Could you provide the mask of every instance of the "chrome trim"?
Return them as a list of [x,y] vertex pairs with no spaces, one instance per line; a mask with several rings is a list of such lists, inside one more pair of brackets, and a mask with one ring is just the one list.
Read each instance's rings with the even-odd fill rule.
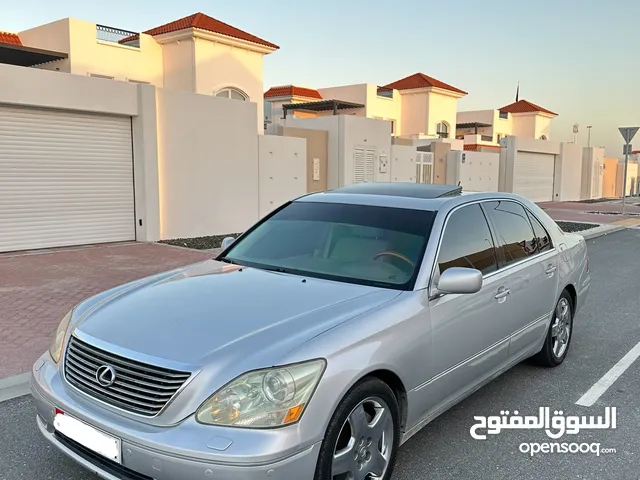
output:
[[70,382],[66,375],[65,367],[67,360],[67,355],[70,338],[65,346],[61,360],[58,365],[61,376],[66,384],[75,392],[107,408],[115,410],[129,416],[139,419],[144,419],[148,420],[155,419],[165,412],[166,410],[202,370],[202,367],[184,364],[138,353],[103,342],[89,335],[79,331],[74,331],[71,336],[75,337],[81,341],[113,354],[144,363],[148,363],[151,367],[155,366],[190,372],[190,375],[175,392],[173,395],[155,415],[143,414],[111,404],[87,393]]

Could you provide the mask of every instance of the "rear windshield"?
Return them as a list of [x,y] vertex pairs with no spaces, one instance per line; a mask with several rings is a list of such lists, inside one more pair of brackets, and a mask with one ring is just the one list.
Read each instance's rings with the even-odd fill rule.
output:
[[300,275],[389,288],[408,290],[413,287],[431,229],[435,213],[431,211],[332,203],[294,202],[259,224],[234,245],[225,256],[224,260],[242,265]]

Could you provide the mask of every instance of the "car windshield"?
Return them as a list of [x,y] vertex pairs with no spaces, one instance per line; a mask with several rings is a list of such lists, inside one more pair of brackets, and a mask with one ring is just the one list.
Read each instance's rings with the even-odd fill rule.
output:
[[233,246],[221,260],[247,266],[333,280],[405,290],[412,288],[425,248],[435,214],[431,211],[372,206],[298,201],[288,205],[255,227]]

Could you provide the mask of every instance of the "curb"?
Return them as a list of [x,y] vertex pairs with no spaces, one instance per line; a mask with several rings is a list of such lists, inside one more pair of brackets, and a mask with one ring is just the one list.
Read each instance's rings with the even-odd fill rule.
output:
[[25,373],[2,379],[0,379],[0,402],[2,402],[26,395],[30,393],[30,380],[31,372]]
[[627,229],[627,227],[621,226],[615,226],[613,228],[597,232],[590,233],[584,233],[583,236],[585,240],[589,240],[604,236],[621,231]]

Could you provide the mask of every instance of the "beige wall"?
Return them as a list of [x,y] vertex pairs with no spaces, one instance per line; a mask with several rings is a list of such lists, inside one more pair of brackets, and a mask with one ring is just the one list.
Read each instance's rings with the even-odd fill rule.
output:
[[451,144],[447,142],[431,142],[428,146],[422,147],[418,147],[418,150],[425,151],[429,151],[434,153],[433,178],[433,184],[445,185],[447,181],[447,161],[448,155],[451,150]]
[[391,146],[391,182],[403,182],[416,183],[416,176],[417,172],[416,165],[416,157],[417,149],[413,146],[395,144]]
[[582,163],[581,200],[589,199],[602,198],[603,173],[604,159],[604,148],[598,147],[584,147],[582,151]]
[[163,60],[164,66],[163,77],[164,87],[169,89],[196,92],[195,65],[195,46],[193,40],[188,39],[163,44]]
[[264,127],[263,79],[264,54],[230,46],[200,38],[195,38],[195,49],[196,92],[205,95],[212,95],[223,88],[232,87],[239,89],[249,97],[249,101],[256,103],[257,111],[256,115],[258,128],[258,133],[263,133]]
[[403,93],[401,96],[401,109],[402,107],[401,117],[402,131],[399,133],[404,136],[424,133],[435,134],[435,132],[428,132],[428,118],[427,114],[428,102],[428,97],[426,92],[418,93]]
[[[281,134],[286,137],[294,137],[306,139],[306,159],[307,193],[319,192],[327,190],[328,160],[328,132],[321,130],[313,130],[289,127],[284,127]],[[314,176],[314,163],[317,163],[317,175]]]
[[554,176],[554,201],[579,201],[581,196],[582,180],[581,172],[582,170],[582,148],[578,145],[571,143],[561,143],[559,153],[556,157]]
[[158,111],[160,230],[162,239],[222,234],[242,232],[259,218],[258,139],[255,130],[256,104],[217,98],[207,95],[196,95],[191,93],[163,89],[158,91]]
[[156,86],[163,86],[163,61],[162,48],[150,35],[140,34],[140,48],[131,47],[97,40],[96,35],[96,24],[82,21],[71,18],[69,22],[71,73],[82,75],[95,74],[112,76],[117,80],[131,80],[148,82]]
[[267,135],[258,135],[259,160],[259,215],[262,217],[289,201],[307,193],[307,186],[306,140],[301,138]]
[[551,139],[551,123],[553,118],[545,114],[529,113],[524,114],[512,114],[513,135],[535,139],[540,139],[544,135],[548,141]]
[[138,114],[138,108],[137,85],[133,84],[102,79],[91,78],[84,76],[66,75],[51,71],[0,64],[0,103],[29,106],[54,108],[132,116]]
[[[631,194],[632,187],[635,187],[638,177],[639,170],[638,167],[638,163],[630,161],[629,160],[627,170],[627,179],[625,191],[625,195],[628,196]],[[622,197],[623,195],[624,172],[625,168],[624,162],[620,162],[617,169],[616,192],[616,197]]]
[[427,129],[425,133],[437,135],[437,124],[441,122],[447,122],[449,129],[449,138],[455,138],[456,130],[456,122],[458,98],[432,91],[427,94]]
[[616,192],[617,172],[619,161],[615,158],[604,158],[603,175],[603,181],[602,194],[603,198],[611,198],[616,197]]
[[[325,101],[333,99],[357,103],[365,105],[367,101],[367,97],[368,93],[367,88],[367,84],[359,84],[355,85],[351,85],[318,89],[318,91]],[[360,114],[364,116],[364,113]]]
[[490,153],[467,151],[451,151],[447,153],[446,185],[458,185],[458,181],[465,191],[480,192],[494,192],[498,191],[499,170],[499,153]]
[[[70,23],[69,19],[64,19],[37,27],[19,33],[20,40],[25,46],[69,54],[71,50],[70,43]],[[56,70],[69,73],[71,70],[69,58],[41,65],[38,68],[49,70]]]
[[335,188],[353,183],[353,161],[355,148],[375,149],[375,157],[376,165],[374,170],[375,182],[387,182],[391,180],[390,165],[385,173],[380,172],[379,161],[381,154],[390,159],[391,139],[389,122],[385,121],[347,115],[338,115],[308,119],[287,118],[285,126],[317,130],[323,130],[328,132],[328,168],[327,185],[329,189]]

